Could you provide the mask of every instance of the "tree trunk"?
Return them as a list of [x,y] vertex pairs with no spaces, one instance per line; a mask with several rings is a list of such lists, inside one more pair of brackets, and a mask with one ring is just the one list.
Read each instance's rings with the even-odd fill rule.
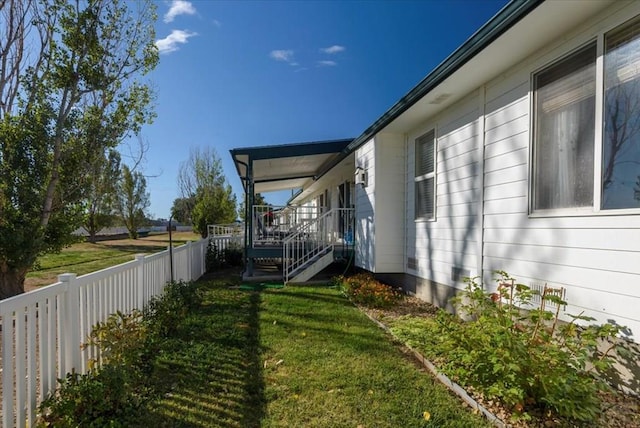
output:
[[0,300],[24,293],[24,283],[26,276],[27,270],[23,268],[19,269],[9,267],[5,262],[0,262]]

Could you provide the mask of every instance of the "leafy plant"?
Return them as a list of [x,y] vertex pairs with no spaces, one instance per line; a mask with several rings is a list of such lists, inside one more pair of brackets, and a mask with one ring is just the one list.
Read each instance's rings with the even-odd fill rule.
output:
[[[613,367],[612,344],[601,352],[599,345],[617,334],[622,327],[610,325],[580,327],[577,321],[594,321],[582,315],[573,316],[570,323],[559,321],[559,309],[568,303],[561,298],[561,290],[545,287],[541,294],[525,285],[518,283],[504,271],[497,271],[498,288],[495,293],[486,293],[473,277],[466,279],[467,288],[452,301],[466,321],[441,311],[433,321],[421,323],[422,330],[413,325],[396,328],[395,332],[401,337],[418,341],[431,357],[443,362],[443,371],[458,381],[473,388],[489,398],[497,398],[511,408],[519,418],[529,419],[531,411],[551,412],[560,417],[580,422],[593,422],[599,411],[598,391],[607,387],[597,374]],[[533,305],[534,297],[539,297],[539,305]]]
[[206,269],[208,273],[228,266],[235,267],[243,265],[243,249],[232,243],[226,248],[224,249],[219,248],[217,244],[210,240],[207,246],[206,259],[205,257]]
[[382,283],[378,281],[369,273],[361,273],[348,277],[341,276],[334,278],[334,283],[340,287],[345,295],[354,303],[373,308],[388,308],[393,306],[399,302],[402,298],[402,294],[388,285]]
[[59,379],[59,388],[40,405],[40,420],[37,426],[63,428],[70,427],[128,427],[127,420],[134,417],[142,402],[142,397],[135,392],[135,386],[129,377],[127,367],[106,365],[99,370],[94,369],[83,375],[76,373],[68,373],[64,379]]
[[175,332],[179,321],[185,317],[188,313],[199,305],[201,301],[201,297],[198,292],[195,282],[171,282],[167,284],[162,295],[151,299],[144,311],[144,317],[153,333],[161,337],[167,336]]
[[[137,364],[141,358],[143,346],[148,336],[148,327],[143,321],[143,317],[142,312],[135,310],[128,314],[125,314],[119,311],[109,316],[106,322],[100,323],[93,327],[88,342],[82,345],[83,349],[93,346],[99,348],[100,360],[105,364],[128,366],[133,366]],[[99,361],[93,359],[89,361],[92,368],[97,366]]]

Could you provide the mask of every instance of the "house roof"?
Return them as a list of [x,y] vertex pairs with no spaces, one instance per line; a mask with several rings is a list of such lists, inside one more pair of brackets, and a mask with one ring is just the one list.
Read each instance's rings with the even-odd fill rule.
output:
[[264,192],[301,188],[314,179],[322,168],[327,164],[332,162],[354,139],[345,139],[265,146],[239,148],[230,150],[231,155],[234,161],[236,168],[246,190],[247,183],[249,179],[249,165],[251,165],[255,192],[259,193]]

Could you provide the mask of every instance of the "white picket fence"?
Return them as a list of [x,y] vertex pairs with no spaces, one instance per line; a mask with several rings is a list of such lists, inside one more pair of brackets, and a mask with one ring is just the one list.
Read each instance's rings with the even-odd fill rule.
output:
[[[72,273],[59,275],[59,282],[31,292],[0,301],[1,334],[2,424],[3,428],[34,426],[37,407],[55,388],[57,379],[72,371],[84,373],[88,370],[89,359],[98,358],[97,351],[90,347],[82,351],[81,345],[89,336],[92,326],[107,319],[109,315],[118,311],[126,313],[134,309],[142,309],[152,297],[161,294],[165,286],[171,279],[169,249],[149,256],[137,255],[133,261],[79,277]],[[173,261],[174,279],[187,281],[198,279],[205,271],[205,259],[207,239],[173,248]]]

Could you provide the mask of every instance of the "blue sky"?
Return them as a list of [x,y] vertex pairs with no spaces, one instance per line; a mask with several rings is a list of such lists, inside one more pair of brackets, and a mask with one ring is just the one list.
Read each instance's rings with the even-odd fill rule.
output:
[[[151,199],[150,213],[153,217],[168,218],[173,200],[178,197],[177,176],[180,163],[188,158],[191,148],[214,147],[222,161],[225,174],[238,198],[242,201],[242,188],[229,154],[231,148],[356,137],[405,94],[506,4],[506,0],[426,1],[174,1],[158,2],[157,43],[161,53],[159,65],[150,77],[157,94],[155,122],[143,129],[143,137],[149,144],[144,167]],[[286,196],[280,193],[266,196],[268,202],[279,204],[286,201]]]

